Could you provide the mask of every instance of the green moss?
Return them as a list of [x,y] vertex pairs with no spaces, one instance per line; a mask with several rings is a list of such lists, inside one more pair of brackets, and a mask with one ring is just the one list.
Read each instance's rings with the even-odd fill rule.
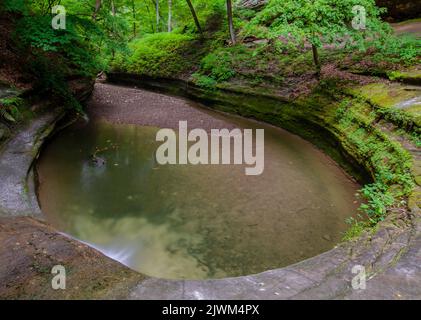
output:
[[395,80],[398,81],[414,83],[421,83],[421,70],[417,70],[415,68],[414,70],[402,71],[392,71],[387,73],[388,78],[393,81]]
[[360,209],[363,215],[363,219],[352,220],[352,226],[344,238],[349,239],[357,235],[367,227],[371,228],[375,226],[386,217],[390,208],[402,205],[402,199],[411,195],[414,189],[414,178],[412,174],[413,162],[412,155],[386,133],[376,127],[378,112],[374,111],[370,104],[359,98],[342,99],[336,110],[335,127],[344,135],[343,139],[348,144],[353,146],[352,150],[355,157],[359,159],[360,163],[370,170],[375,183],[365,185],[360,193],[365,200]]
[[421,116],[415,103],[414,107],[409,107],[398,109],[401,104],[418,98],[420,93],[415,90],[408,90],[408,88],[399,84],[393,84],[375,83],[359,87],[349,88],[344,91],[355,97],[367,102],[372,106],[373,110],[377,115],[379,120],[382,118],[394,124],[399,128],[404,130],[413,136],[417,140],[421,132]]
[[132,53],[128,56],[121,55],[117,57],[113,65],[115,69],[122,71],[147,75],[155,77],[174,77],[190,68],[188,67],[196,61],[190,61],[183,56],[182,52],[187,51],[189,46],[193,46],[193,40],[195,39],[190,36],[173,33],[159,33],[157,34],[149,35],[130,44]]
[[411,211],[416,212],[420,210],[421,206],[421,188],[419,187],[418,186],[410,196],[409,195],[408,202],[408,207],[409,207]]
[[194,84],[200,87],[212,90],[216,88],[217,82],[216,80],[210,77],[203,75],[202,75],[198,73],[194,73],[191,78]]
[[356,94],[368,100],[374,104],[382,108],[391,108],[397,105],[403,101],[409,100],[415,98],[420,94],[416,91],[405,90],[407,89],[405,87],[397,84],[373,83],[360,87],[351,90]]

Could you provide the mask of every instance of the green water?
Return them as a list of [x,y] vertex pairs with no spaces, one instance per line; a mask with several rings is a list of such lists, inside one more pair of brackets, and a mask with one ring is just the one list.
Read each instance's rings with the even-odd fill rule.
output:
[[[214,114],[241,128],[265,128],[265,170],[261,176],[246,176],[242,165],[187,165],[159,166],[155,161],[154,153],[158,145],[154,138],[158,128],[129,125],[115,125],[102,121],[94,121],[87,124],[70,127],[58,135],[43,152],[38,163],[40,205],[49,222],[62,231],[89,244],[109,256],[146,275],[174,279],[195,279],[218,278],[251,274],[288,265],[329,250],[339,241],[347,227],[345,219],[356,214],[355,193],[358,186],[347,177],[332,160],[305,141],[280,129],[249,121]],[[103,150],[97,153],[107,162],[102,166],[93,166],[89,157],[97,148]]]

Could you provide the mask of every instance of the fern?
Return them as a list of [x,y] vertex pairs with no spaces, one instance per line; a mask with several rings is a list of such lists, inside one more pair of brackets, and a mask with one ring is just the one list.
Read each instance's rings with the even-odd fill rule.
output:
[[12,115],[4,108],[0,108],[0,118],[4,119],[10,122],[16,122],[16,118],[15,120]]
[[9,122],[15,123],[20,118],[20,114],[19,107],[23,105],[24,102],[22,98],[17,97],[14,97],[10,98],[0,99],[0,119],[3,119]]

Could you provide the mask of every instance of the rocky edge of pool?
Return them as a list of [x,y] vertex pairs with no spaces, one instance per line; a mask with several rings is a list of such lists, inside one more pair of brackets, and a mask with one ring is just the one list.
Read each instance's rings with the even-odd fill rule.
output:
[[[360,115],[367,114],[367,108],[377,110],[383,101],[376,101],[376,96],[372,96],[373,88],[395,99],[409,101],[406,91],[398,91],[406,84],[377,82],[349,89],[349,104],[358,103],[352,108],[343,108],[339,118],[331,100],[321,95],[294,101],[294,105],[283,97],[268,94],[260,95],[250,88],[247,92],[242,88],[224,88],[210,93],[181,81],[156,80],[124,74],[110,74],[110,81],[142,86],[189,97],[217,110],[227,111],[264,121],[287,129],[316,144],[362,182],[376,179],[376,166],[371,166],[373,159],[367,156],[364,145],[357,144],[351,131],[369,127],[371,142],[379,148],[385,148],[398,156],[407,157],[411,160],[408,169],[415,184],[408,196],[401,198],[401,204],[388,208],[387,217],[374,228],[363,231],[357,236],[339,244],[331,250],[293,265],[252,275],[214,280],[168,280],[142,275],[107,257],[91,247],[58,231],[45,222],[37,201],[34,179],[34,162],[46,140],[62,128],[64,112],[61,108],[37,114],[33,120],[17,128],[2,140],[0,176],[1,203],[0,236],[3,245],[0,251],[0,298],[16,298],[77,299],[81,298],[166,299],[293,299],[308,298],[333,299],[337,298],[354,299],[387,299],[420,298],[420,239],[421,225],[419,215],[419,152],[410,139],[394,130],[399,124],[377,119],[361,119]],[[52,268],[56,265],[65,265],[67,273],[66,290],[55,290],[51,288]],[[355,266],[364,266],[368,274],[366,290],[353,290],[351,281],[355,276]],[[99,116],[123,120],[125,115],[104,109]],[[397,97],[396,91],[403,92],[402,98]],[[340,123],[346,118],[351,118],[349,123]],[[318,141],[322,136],[325,143]]]

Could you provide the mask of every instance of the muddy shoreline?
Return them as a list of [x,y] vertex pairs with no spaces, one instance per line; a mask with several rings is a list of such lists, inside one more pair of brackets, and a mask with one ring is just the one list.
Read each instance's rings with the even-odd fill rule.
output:
[[148,126],[173,129],[178,130],[179,126],[179,121],[188,121],[189,128],[202,128],[208,132],[212,129],[234,129],[233,124],[222,119],[216,119],[214,112],[211,117],[205,108],[200,108],[192,102],[176,97],[144,90],[123,86],[97,83],[94,91],[88,103],[87,113],[92,120],[99,120],[103,119],[111,123],[118,124],[130,124],[142,126]]

